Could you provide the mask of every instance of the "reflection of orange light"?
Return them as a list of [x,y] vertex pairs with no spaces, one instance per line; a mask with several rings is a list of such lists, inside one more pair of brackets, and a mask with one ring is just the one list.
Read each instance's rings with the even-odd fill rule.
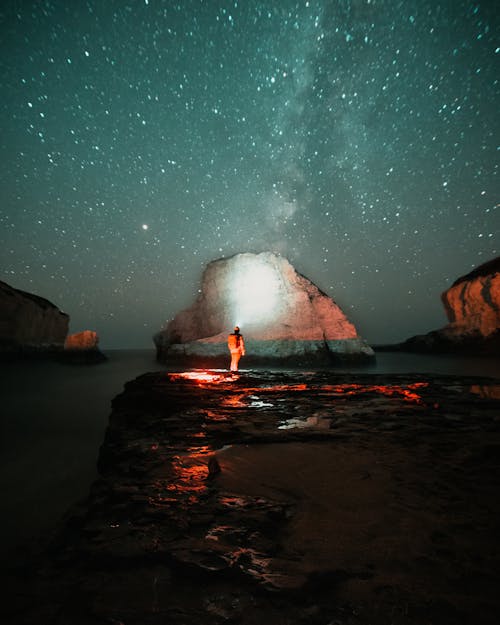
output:
[[186,371],[188,372],[172,373],[167,373],[169,379],[174,380],[184,379],[193,381],[199,384],[208,384],[206,383],[219,384],[225,382],[232,382],[237,378],[233,375],[228,375],[226,372],[222,373],[215,373],[207,371]]
[[[209,475],[208,458],[213,452],[213,448],[207,445],[188,447],[187,453],[172,458],[170,467],[172,474],[168,480],[159,479],[153,484],[157,490],[165,495],[159,494],[155,497],[150,498],[150,505],[160,506],[185,501],[191,504],[195,504],[207,489],[207,479]],[[205,437],[205,432],[199,432],[193,436],[197,438]]]
[[346,395],[352,395],[370,393],[377,393],[386,396],[400,396],[404,400],[409,402],[422,403],[422,400],[419,394],[414,391],[428,386],[427,382],[419,382],[403,386],[395,385],[369,385],[353,384],[325,385],[320,389],[330,392]]
[[239,407],[246,407],[247,404],[244,403],[243,399],[247,393],[238,393],[224,397],[221,403],[221,406],[226,407],[238,408]]
[[285,391],[302,391],[307,390],[308,387],[307,384],[295,384],[291,385],[278,385],[269,387],[250,389],[247,390],[254,391],[271,391],[276,392]]
[[279,385],[268,387],[249,387],[245,388],[245,392],[232,397],[224,398],[224,405],[243,406],[242,398],[251,393],[269,394],[287,392],[301,392],[309,390],[314,393],[321,393],[334,394],[347,396],[371,393],[375,393],[390,397],[391,396],[399,396],[405,401],[417,403],[422,403],[422,399],[416,391],[429,385],[427,382],[418,382],[405,385],[378,385],[350,384],[324,385],[316,387],[305,384]]
[[308,390],[308,384],[292,384],[290,385],[276,385],[272,386],[252,387],[245,387],[245,392],[248,393],[252,392],[253,393],[265,393],[269,392],[273,393],[275,392],[290,391],[295,392]]
[[230,418],[225,414],[221,414],[216,411],[212,410],[207,410],[205,414],[205,417],[206,421],[226,421]]
[[[251,393],[269,394],[287,392],[302,392],[307,391],[347,396],[374,393],[389,397],[394,396],[399,397],[408,402],[417,403],[423,403],[417,390],[428,386],[428,382],[419,382],[402,385],[343,384],[315,386],[314,382],[309,385],[305,383],[291,384],[279,384],[271,386],[245,387],[243,393],[225,397],[222,402],[222,406],[235,407],[242,407],[246,405],[244,401],[245,396]],[[192,381],[199,385],[206,384],[216,384],[231,383],[240,378],[235,375],[204,370],[205,371],[192,371],[167,374],[172,381],[182,379]]]
[[[207,455],[213,453],[213,449],[209,445],[205,445],[200,447],[201,446],[189,447],[187,448],[187,452],[189,452],[189,458],[194,459],[202,457]],[[203,433],[204,437],[206,435]]]

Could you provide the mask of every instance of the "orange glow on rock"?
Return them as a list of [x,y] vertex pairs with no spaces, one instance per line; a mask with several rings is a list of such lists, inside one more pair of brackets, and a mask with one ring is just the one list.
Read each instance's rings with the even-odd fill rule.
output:
[[357,395],[362,394],[375,393],[390,397],[391,396],[399,396],[405,401],[417,403],[423,403],[419,394],[414,391],[428,386],[427,382],[410,383],[404,386],[396,385],[372,385],[352,384],[326,385],[320,388],[331,393],[346,395]]
[[246,394],[247,393],[239,393],[224,397],[221,403],[221,406],[224,407],[236,408],[247,407],[247,404],[243,400]]
[[[158,507],[186,503],[190,505],[196,504],[208,488],[207,479],[209,475],[208,460],[213,456],[214,450],[210,445],[190,446],[183,455],[174,456],[171,460],[167,476],[153,482],[158,495],[149,499],[149,504]],[[197,432],[192,438],[205,438],[205,432]]]
[[224,382],[233,381],[233,376],[222,373],[216,373],[204,370],[206,371],[191,371],[175,373],[167,373],[169,379],[174,380],[184,379],[185,380],[190,380],[200,384],[212,383],[218,384]]
[[[329,377],[313,374],[298,379],[278,374],[265,378],[259,386],[259,375],[235,375],[226,371],[205,369],[166,374],[169,381],[182,385],[188,393],[200,387],[203,393],[197,393],[197,401],[206,402],[195,419],[188,415],[185,442],[187,446],[182,449],[162,443],[153,439],[148,445],[152,454],[157,455],[161,449],[163,463],[153,479],[153,494],[149,499],[150,505],[161,508],[188,508],[199,503],[211,488],[211,478],[221,470],[210,470],[209,463],[214,454],[212,433],[217,430],[218,422],[229,422],[229,432],[234,419],[238,431],[241,414],[244,429],[247,416],[251,428],[260,426],[267,421],[278,430],[306,427],[328,431],[334,421],[335,414],[349,414],[351,404],[354,413],[360,404],[364,413],[372,409],[375,417],[380,410],[395,408],[401,412],[420,410],[424,405],[425,389],[430,386],[429,382],[402,381],[398,384],[379,384],[386,378],[366,377],[366,381],[349,377]],[[248,559],[249,570],[260,563],[246,554],[236,554],[234,564],[238,566]],[[227,497],[220,502],[228,509],[246,505],[244,501],[236,497]],[[298,410],[296,419],[279,420],[281,416],[287,417],[287,399]],[[306,409],[311,404],[316,413],[301,415],[300,408]],[[484,394],[483,387],[471,387],[472,392]],[[428,407],[436,407],[433,399]],[[179,422],[182,423],[182,410],[179,414]]]
[[[305,383],[289,384],[280,384],[258,387],[250,386],[242,388],[243,392],[224,398],[222,405],[230,407],[245,407],[249,405],[243,399],[251,394],[268,394],[288,392],[294,393],[307,391],[329,395],[338,395],[347,396],[374,393],[388,397],[395,397],[410,403],[422,404],[424,402],[417,391],[428,386],[429,382],[417,382],[404,385],[384,385],[352,383],[315,385],[314,381],[310,384]],[[224,372],[205,370],[183,372],[167,374],[170,380],[185,380],[193,382],[198,385],[206,385],[231,383],[242,379],[237,375]]]

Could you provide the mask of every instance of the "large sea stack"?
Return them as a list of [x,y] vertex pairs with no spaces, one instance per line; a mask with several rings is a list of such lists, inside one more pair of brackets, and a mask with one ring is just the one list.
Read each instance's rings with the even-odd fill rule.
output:
[[479,266],[471,272],[457,279],[449,289],[442,293],[441,297],[449,323],[444,328],[426,334],[413,337],[402,344],[402,348],[414,351],[457,352],[484,355],[498,355],[500,351],[500,256]]
[[68,330],[69,316],[47,300],[37,295],[16,289],[5,283],[0,281],[0,354],[4,356],[43,354],[49,352],[62,351]]
[[179,313],[154,339],[159,361],[187,360],[200,365],[227,364],[227,334],[238,324],[245,337],[247,355],[244,364],[277,363],[302,364],[349,360],[364,361],[373,358],[373,351],[359,335],[353,325],[335,302],[309,280],[298,273],[286,259],[269,252],[258,254],[244,253],[209,263],[203,273],[200,295],[191,307]]

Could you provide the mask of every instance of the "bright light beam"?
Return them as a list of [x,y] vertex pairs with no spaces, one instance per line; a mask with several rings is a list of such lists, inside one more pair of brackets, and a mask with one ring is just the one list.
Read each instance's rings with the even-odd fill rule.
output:
[[233,322],[243,327],[267,325],[268,322],[274,319],[279,302],[278,296],[279,290],[279,276],[273,268],[265,265],[260,266],[253,264],[252,266],[244,267],[231,276],[231,303],[233,314]]

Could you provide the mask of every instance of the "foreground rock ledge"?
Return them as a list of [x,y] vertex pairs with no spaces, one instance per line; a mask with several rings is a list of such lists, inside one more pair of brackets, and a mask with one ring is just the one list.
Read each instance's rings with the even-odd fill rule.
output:
[[498,382],[450,377],[310,374],[254,373],[241,376],[211,371],[197,371],[178,374],[147,374],[127,384],[124,392],[116,398],[99,460],[100,479],[95,483],[87,501],[69,515],[52,549],[51,559],[43,561],[30,580],[24,573],[20,593],[10,592],[8,623],[164,625],[238,623],[338,623],[347,624],[496,623],[500,605],[497,583],[500,564],[498,521],[500,517],[500,407]]

